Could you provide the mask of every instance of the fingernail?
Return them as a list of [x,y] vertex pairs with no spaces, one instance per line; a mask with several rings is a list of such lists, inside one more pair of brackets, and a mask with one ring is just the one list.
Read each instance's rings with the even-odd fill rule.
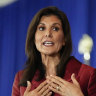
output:
[[27,81],[27,87],[29,85],[29,81]]
[[47,83],[49,83],[49,80],[47,80]]
[[45,77],[48,78],[49,78],[49,76]]
[[54,75],[49,75],[52,77]]
[[50,89],[51,89],[51,86],[47,87]]
[[75,79],[75,74],[73,72],[73,76]]
[[49,92],[51,96],[52,93],[53,92]]

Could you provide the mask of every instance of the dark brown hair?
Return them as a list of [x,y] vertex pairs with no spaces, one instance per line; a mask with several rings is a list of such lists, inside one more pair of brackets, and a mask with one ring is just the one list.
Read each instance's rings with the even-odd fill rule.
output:
[[61,52],[61,57],[60,62],[57,66],[56,68],[56,72],[58,76],[63,77],[64,75],[66,64],[69,58],[72,51],[72,43],[70,31],[70,27],[67,17],[64,12],[60,10],[56,7],[52,6],[49,7],[41,9],[38,13],[37,11],[37,13],[32,20],[29,26],[27,35],[26,44],[26,53],[28,58],[26,62],[26,66],[23,73],[23,76],[20,82],[20,86],[26,86],[26,83],[28,80],[31,81],[37,69],[40,71],[40,74],[38,78],[39,78],[38,80],[42,79],[45,75],[45,71],[46,71],[43,64],[42,65],[42,61],[41,57],[40,52],[37,51],[34,41],[35,39],[35,34],[36,30],[41,18],[43,17],[41,16],[53,15],[57,16],[61,21],[64,34],[65,40],[65,46],[62,48],[60,54]]

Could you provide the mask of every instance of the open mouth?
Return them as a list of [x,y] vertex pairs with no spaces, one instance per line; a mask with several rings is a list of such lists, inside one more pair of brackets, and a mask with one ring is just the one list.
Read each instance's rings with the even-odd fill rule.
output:
[[50,41],[47,41],[43,42],[43,45],[47,46],[51,46],[55,44],[54,43]]

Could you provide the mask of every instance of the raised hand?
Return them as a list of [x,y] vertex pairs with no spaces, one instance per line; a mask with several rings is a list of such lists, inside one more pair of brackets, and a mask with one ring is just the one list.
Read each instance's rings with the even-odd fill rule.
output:
[[35,89],[31,91],[31,84],[28,80],[27,83],[27,87],[24,93],[24,96],[51,96],[52,93],[48,87],[50,85],[45,81],[42,83]]
[[84,96],[82,92],[79,84],[75,77],[75,76],[74,72],[71,76],[71,78],[73,83],[67,81],[57,76],[49,76],[47,77],[47,81],[49,84],[49,89],[56,93],[57,93],[62,96]]

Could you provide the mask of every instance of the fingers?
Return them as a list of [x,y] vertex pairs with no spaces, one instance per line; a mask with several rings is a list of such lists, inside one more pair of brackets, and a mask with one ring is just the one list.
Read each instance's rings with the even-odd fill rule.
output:
[[50,83],[49,85],[49,89],[52,90],[52,91],[62,95],[62,93],[64,93],[66,89],[66,85],[65,87],[62,83],[62,86],[58,85],[55,83]]
[[47,77],[48,81],[47,80],[48,83],[52,82],[60,86],[62,86],[62,84],[65,84],[66,86],[66,83],[69,83],[63,79],[59,78],[61,77],[55,76],[49,76]]
[[51,92],[50,94],[50,89],[47,87],[49,87],[49,83],[48,85],[47,81],[45,81],[39,85],[35,90],[37,91],[38,95],[43,96],[48,96],[46,95],[51,96],[49,95],[53,93]]
[[49,89],[56,93],[61,94],[61,91],[58,90],[52,86],[49,86]]
[[73,84],[74,84],[79,87],[81,86],[79,84],[75,77],[75,76],[74,72],[71,76],[71,77]]
[[42,94],[41,92],[42,96],[45,96],[51,94],[52,92],[50,94],[50,89],[49,88],[44,91],[43,92]]
[[35,96],[32,94],[35,94],[37,96],[51,96],[52,92],[50,92],[50,91],[49,87],[48,89],[49,85],[47,82],[48,81],[45,81],[42,83],[35,89],[31,91],[31,84],[28,80],[27,82],[27,87],[24,93],[24,96],[28,96],[26,95],[31,96]]
[[47,83],[46,79],[44,82],[39,85],[36,89],[36,91],[38,91],[42,89]]
[[52,94],[52,92],[50,92],[45,96],[51,96]]
[[49,85],[48,84],[46,85],[37,93],[45,95],[50,91],[48,88]]
[[[64,91],[66,88],[65,84],[64,84],[66,81],[64,79],[63,80],[60,77],[57,77],[57,76],[51,76],[49,77],[49,76],[47,78],[48,78],[48,81],[47,82],[49,83],[49,89],[52,90],[54,92],[60,94],[62,96],[64,95]],[[64,81],[63,81],[64,80]]]
[[[49,91],[52,91],[61,95],[66,93],[62,92],[67,89],[65,88],[69,89],[67,88],[68,86],[73,88],[75,84],[77,87],[81,87],[80,86],[78,82],[75,77],[75,76],[74,72],[71,76],[71,78],[73,82],[74,85],[71,85],[73,84],[57,76],[48,76],[47,79],[48,80],[46,80],[37,87],[34,91],[36,93],[40,96],[51,96],[52,92]],[[30,92],[31,93],[33,93],[33,91],[31,92],[31,84],[28,80],[27,82],[27,87],[24,93],[25,95],[29,93]],[[57,88],[59,85],[59,91]],[[68,85],[67,87],[65,86]]]
[[[74,72],[71,76],[71,78],[73,82],[73,83],[67,81],[57,76],[50,76],[46,77],[48,78],[48,81],[47,81],[49,85],[49,89],[56,93],[57,93],[62,96],[65,96],[66,94],[69,96],[71,96],[70,92],[71,93],[76,95],[72,95],[72,96],[76,96],[78,89],[82,94],[79,83],[78,82],[75,77],[75,76]],[[77,91],[76,92],[76,90],[77,90]],[[68,95],[68,94],[69,94],[70,95]]]
[[[48,79],[57,84],[61,86],[62,86],[63,83],[65,86],[66,86],[70,84],[71,83],[57,76],[51,76],[49,77],[48,78]],[[80,86],[78,82],[75,77],[75,76],[74,72],[71,76],[71,78],[73,82],[73,84],[74,84],[79,87]]]
[[30,81],[27,81],[27,87],[25,91],[25,95],[26,94],[31,90],[31,85]]

